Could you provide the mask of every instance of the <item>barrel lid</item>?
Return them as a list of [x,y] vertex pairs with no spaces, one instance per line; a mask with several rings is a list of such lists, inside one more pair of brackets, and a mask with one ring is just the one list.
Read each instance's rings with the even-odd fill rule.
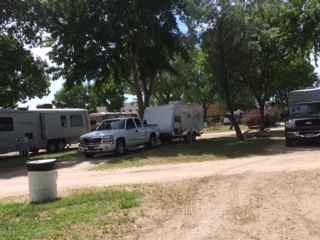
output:
[[55,169],[56,159],[43,159],[45,160],[41,160],[27,161],[26,163],[28,172],[29,171],[48,171],[53,170]]
[[27,164],[43,164],[56,162],[56,159],[45,159],[43,160],[39,160],[27,161]]

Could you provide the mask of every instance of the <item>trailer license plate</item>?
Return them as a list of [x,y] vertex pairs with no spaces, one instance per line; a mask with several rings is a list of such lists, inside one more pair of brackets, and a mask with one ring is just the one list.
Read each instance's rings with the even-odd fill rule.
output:
[[312,133],[307,133],[303,136],[305,136],[305,138],[310,138],[314,137],[314,134]]

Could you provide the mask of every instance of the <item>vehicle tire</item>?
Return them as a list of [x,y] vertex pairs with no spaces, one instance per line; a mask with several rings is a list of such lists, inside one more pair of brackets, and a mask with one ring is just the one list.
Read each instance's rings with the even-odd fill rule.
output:
[[184,138],[186,142],[191,142],[191,133],[189,132],[185,138]]
[[94,157],[95,154],[93,153],[83,153],[83,154],[86,158],[90,158]]
[[285,143],[286,147],[292,147],[293,145],[293,140],[289,139],[290,138],[285,138]]
[[63,151],[64,150],[66,145],[64,140],[58,140],[56,143],[56,149],[59,151]]
[[126,150],[125,148],[125,144],[123,140],[117,140],[116,143],[116,148],[114,152],[114,155],[119,156],[120,156],[124,155]]
[[170,137],[166,139],[167,143],[172,143],[172,138]]
[[156,147],[156,138],[154,134],[151,134],[150,137],[148,144],[147,144],[149,149],[152,149]]
[[48,152],[52,152],[56,151],[56,145],[54,141],[50,140],[51,141],[48,141],[46,148],[46,149]]
[[192,135],[192,142],[195,142],[196,140],[196,132],[193,132]]
[[37,154],[39,151],[39,149],[33,149],[31,151],[33,154]]
[[167,142],[165,138],[160,138],[160,142],[163,144],[165,144]]

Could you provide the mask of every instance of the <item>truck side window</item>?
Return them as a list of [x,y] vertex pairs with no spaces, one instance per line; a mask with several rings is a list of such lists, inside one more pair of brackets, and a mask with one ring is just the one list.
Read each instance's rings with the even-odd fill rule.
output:
[[0,118],[0,132],[11,131],[13,131],[13,122],[12,118],[8,117],[3,117],[5,118]]
[[134,119],[134,120],[136,124],[137,128],[141,128],[142,126],[141,121],[139,119],[135,118]]
[[61,118],[61,126],[63,127],[67,127],[67,119],[65,115],[62,115]]
[[72,127],[77,126],[83,126],[82,116],[80,115],[71,115],[70,118],[70,124]]
[[131,129],[135,128],[135,125],[133,120],[132,119],[128,119],[127,122],[127,129]]

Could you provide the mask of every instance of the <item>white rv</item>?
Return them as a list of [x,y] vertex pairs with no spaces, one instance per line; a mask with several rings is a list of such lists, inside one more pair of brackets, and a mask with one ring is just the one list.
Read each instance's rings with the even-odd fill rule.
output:
[[158,124],[160,132],[160,141],[163,143],[167,142],[171,142],[173,138],[182,138],[188,141],[196,141],[196,136],[200,136],[204,127],[203,114],[203,109],[200,105],[192,104],[186,104],[180,101],[171,102],[171,103],[167,105],[156,106],[152,107],[146,107],[144,114],[144,121],[148,124]]
[[89,114],[90,123],[91,127],[91,131],[94,131],[98,126],[104,119],[108,119],[120,117],[137,117],[137,114],[133,113],[115,112],[99,112],[97,113],[93,113]]
[[45,149],[50,152],[57,150],[63,150],[65,146],[79,142],[79,137],[84,134],[90,131],[90,125],[87,109],[40,109],[34,110],[4,109],[0,109],[0,154],[17,151],[21,151],[22,147],[27,146],[28,151],[35,153],[39,151],[39,149]]

